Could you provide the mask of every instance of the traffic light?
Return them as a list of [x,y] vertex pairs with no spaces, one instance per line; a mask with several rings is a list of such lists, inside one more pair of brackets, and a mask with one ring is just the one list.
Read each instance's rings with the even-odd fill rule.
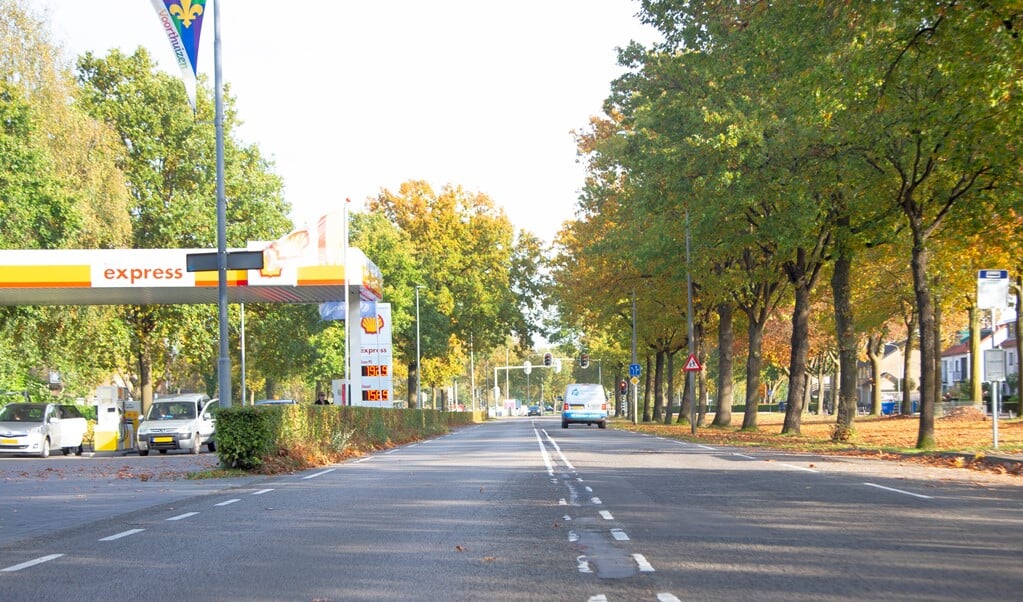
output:
[[580,355],[579,363],[581,368],[588,368],[589,364],[589,355],[585,353]]
[[620,381],[619,386],[619,390],[621,395],[623,396],[627,395],[627,381],[623,379],[623,380]]
[[544,354],[543,360],[544,366],[551,366],[553,363],[553,357],[552,353],[549,352]]

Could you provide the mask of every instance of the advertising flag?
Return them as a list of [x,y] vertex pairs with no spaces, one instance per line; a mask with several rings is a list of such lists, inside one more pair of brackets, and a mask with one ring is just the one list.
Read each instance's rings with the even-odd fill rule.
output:
[[194,112],[196,108],[196,96],[197,58],[203,17],[207,0],[152,0],[153,5],[158,14],[162,27],[167,35],[182,73],[188,99]]

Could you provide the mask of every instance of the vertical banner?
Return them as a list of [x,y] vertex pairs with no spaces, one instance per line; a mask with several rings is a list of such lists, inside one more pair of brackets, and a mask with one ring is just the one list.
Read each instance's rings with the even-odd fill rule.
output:
[[162,27],[169,39],[181,72],[189,102],[194,112],[196,108],[197,68],[197,60],[201,29],[206,0],[151,0],[161,22]]

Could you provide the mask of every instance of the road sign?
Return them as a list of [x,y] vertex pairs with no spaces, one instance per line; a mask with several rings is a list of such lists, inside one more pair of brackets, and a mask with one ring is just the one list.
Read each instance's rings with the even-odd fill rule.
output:
[[984,381],[990,382],[1005,381],[1006,352],[1002,349],[983,349],[984,371]]
[[634,363],[629,365],[629,377],[639,377],[642,373],[642,367],[639,363]]
[[532,370],[532,366],[531,362],[528,361],[524,361],[523,366],[524,372],[526,375],[530,375]]
[[688,358],[684,367],[684,371],[689,372],[697,372],[702,370],[702,367],[699,362],[695,355],[691,353]]
[[635,376],[633,376],[630,380],[630,382],[634,385],[638,385],[639,383],[639,378]]
[[977,309],[1004,309],[1008,307],[1009,279],[1007,270],[979,270],[977,280]]

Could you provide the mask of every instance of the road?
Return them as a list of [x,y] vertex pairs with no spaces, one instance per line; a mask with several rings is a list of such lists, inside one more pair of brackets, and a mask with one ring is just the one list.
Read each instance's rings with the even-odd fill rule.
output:
[[[81,490],[89,480],[73,476],[39,481],[40,460],[0,460],[0,592],[4,600],[422,600],[710,601],[743,599],[799,601],[926,600],[1011,600],[1023,589],[1023,491],[1018,478],[870,460],[785,454],[761,450],[714,448],[597,427],[561,429],[557,417],[507,419],[465,428],[439,438],[370,455],[360,460],[289,475],[198,482],[160,479],[96,478],[88,499],[66,499],[66,489]],[[150,461],[213,462],[214,456],[118,458],[129,471],[156,470]],[[51,459],[81,467],[100,458]],[[103,510],[76,515],[77,506],[96,506]],[[15,461],[33,467],[19,476]],[[61,503],[73,518],[59,518]]]

